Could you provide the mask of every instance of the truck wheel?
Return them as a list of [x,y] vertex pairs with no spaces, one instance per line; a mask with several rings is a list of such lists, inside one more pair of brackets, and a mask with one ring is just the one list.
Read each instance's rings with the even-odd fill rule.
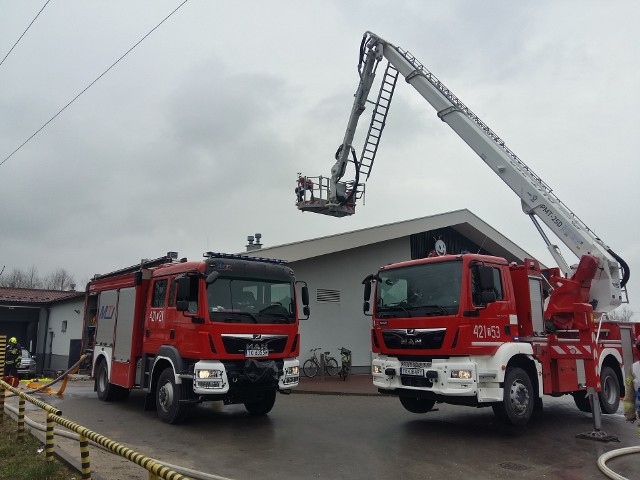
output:
[[118,401],[125,400],[128,398],[130,390],[120,386],[109,383],[107,365],[105,361],[100,360],[96,372],[95,382],[98,398],[103,401]]
[[589,398],[584,390],[579,390],[581,391],[576,391],[571,393],[571,394],[578,409],[583,412],[587,413],[591,413],[592,409],[591,404]]
[[530,378],[525,371],[520,368],[515,367],[507,369],[504,382],[504,398],[501,403],[493,405],[494,414],[501,420],[506,423],[515,426],[523,426],[530,420],[535,404],[534,392]]
[[106,363],[104,360],[100,360],[96,369],[95,382],[96,389],[98,398],[103,401],[112,401],[116,399],[116,390],[115,386],[109,383],[108,371]]
[[186,400],[185,388],[184,384],[176,384],[173,369],[170,367],[162,371],[158,380],[156,391],[156,405],[158,417],[165,422],[171,424],[176,424],[182,422],[185,418],[188,411],[188,404],[179,400]]
[[274,405],[276,396],[276,390],[271,390],[266,392],[265,392],[260,400],[255,402],[244,402],[245,407],[251,416],[260,416],[265,415],[270,412]]
[[435,400],[421,398],[401,396],[399,398],[402,405],[406,410],[412,413],[426,413],[432,410],[432,409],[435,404]]
[[313,360],[309,359],[303,363],[303,372],[307,378],[313,378],[317,374],[318,368],[317,364],[316,364]]
[[601,391],[599,395],[600,402],[602,413],[609,414],[613,414],[617,412],[620,400],[620,393],[621,391],[619,381],[617,376],[612,368],[608,366],[604,366],[601,371],[600,377],[601,383]]

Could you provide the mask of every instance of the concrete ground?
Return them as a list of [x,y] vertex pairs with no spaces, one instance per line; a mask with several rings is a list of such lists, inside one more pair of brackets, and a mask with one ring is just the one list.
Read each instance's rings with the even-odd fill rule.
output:
[[[544,478],[566,480],[605,479],[595,463],[600,454],[619,448],[638,444],[634,428],[618,415],[604,416],[603,431],[620,436],[620,443],[604,443],[575,439],[575,433],[591,431],[592,426],[589,416],[578,411],[569,397],[545,399],[545,411],[523,430],[515,430],[498,423],[490,410],[438,405],[437,410],[424,416],[405,412],[396,398],[379,395],[373,386],[370,375],[351,375],[345,382],[336,377],[302,378],[295,395],[279,396],[273,411],[265,418],[248,417],[242,405],[222,406],[217,402],[197,406],[183,426],[166,425],[157,419],[154,412],[142,412],[143,392],[133,392],[126,402],[107,403],[97,400],[91,380],[70,382],[63,398],[41,394],[40,399],[63,409],[63,416],[143,454],[171,463],[239,480],[254,478],[273,480],[282,478],[311,479],[382,479],[396,476],[408,480],[460,478],[470,477],[478,479],[503,478],[525,480]],[[144,470],[128,461],[91,447],[93,479],[104,480],[148,478]],[[636,478],[638,455],[612,460],[608,465],[628,479]],[[58,453],[74,465],[80,465],[77,442],[57,440]],[[36,417],[42,412],[27,404],[27,416]],[[7,403],[15,405],[15,398]]]

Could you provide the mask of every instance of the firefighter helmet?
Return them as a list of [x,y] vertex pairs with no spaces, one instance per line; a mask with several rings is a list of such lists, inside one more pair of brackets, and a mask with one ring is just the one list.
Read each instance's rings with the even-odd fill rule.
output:
[[9,343],[13,344],[17,344],[17,340],[16,337],[12,337],[9,339]]

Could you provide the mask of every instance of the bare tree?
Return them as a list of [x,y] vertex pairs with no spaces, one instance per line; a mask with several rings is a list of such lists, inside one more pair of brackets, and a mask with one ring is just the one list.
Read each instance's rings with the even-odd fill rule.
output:
[[26,288],[27,282],[27,276],[22,270],[14,268],[14,269],[0,277],[0,286],[12,288]]
[[606,315],[612,320],[617,321],[621,321],[625,322],[629,321],[633,315],[633,311],[630,310],[628,306],[625,305],[614,310]]
[[72,284],[76,284],[75,283],[73,276],[64,269],[60,268],[55,271],[45,276],[43,283],[44,288],[52,290],[69,290]]
[[42,287],[43,282],[39,275],[37,268],[33,264],[25,273],[27,284],[27,288],[37,289]]

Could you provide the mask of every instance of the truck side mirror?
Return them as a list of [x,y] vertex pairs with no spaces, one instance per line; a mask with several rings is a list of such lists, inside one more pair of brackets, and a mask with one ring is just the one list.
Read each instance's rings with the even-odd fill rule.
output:
[[366,314],[370,309],[370,305],[369,301],[364,301],[363,304],[363,313]]
[[495,285],[493,273],[493,267],[485,266],[486,265],[481,265],[476,268],[478,268],[480,285],[481,291],[493,290],[495,289]]
[[187,304],[190,296],[191,290],[191,277],[186,276],[182,276],[175,279],[177,290],[177,309],[180,310],[178,306],[182,301],[186,301]]
[[369,275],[363,280],[364,288],[364,292],[363,299],[364,297],[363,308],[363,312],[365,316],[370,309],[370,302],[369,302],[371,294],[372,288],[372,282],[374,278],[374,275]]
[[494,274],[494,268],[489,266],[481,265],[477,266],[478,270],[480,287],[480,297],[483,304],[486,304],[496,302],[497,298],[496,290],[496,286]]
[[310,317],[309,296],[309,291],[306,282],[302,281],[296,281],[296,285],[300,284],[301,286],[300,294],[303,307],[303,314],[307,318],[300,318],[300,320],[306,320]]

